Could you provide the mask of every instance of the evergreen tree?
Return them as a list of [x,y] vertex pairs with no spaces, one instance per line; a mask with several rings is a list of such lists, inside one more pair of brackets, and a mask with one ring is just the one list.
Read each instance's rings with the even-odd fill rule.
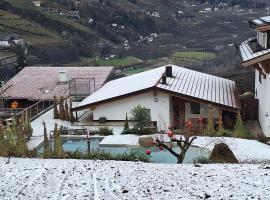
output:
[[69,111],[68,102],[67,104],[67,100],[66,98],[65,105],[65,119],[66,121],[70,121]]
[[44,159],[49,158],[50,158],[51,154],[49,141],[48,139],[46,126],[44,121],[43,123],[44,127],[44,142],[43,157]]
[[28,152],[28,148],[26,142],[25,136],[22,124],[20,123],[18,123],[17,126],[17,134],[16,151],[16,156],[20,157],[25,156],[27,156]]
[[205,131],[207,135],[214,135],[215,133],[214,122],[214,118],[212,105],[209,105],[209,110],[208,119],[207,126]]
[[60,98],[59,111],[59,117],[61,120],[65,120],[65,115],[64,102],[63,97]]
[[57,124],[55,124],[54,135],[54,156],[57,158],[63,158],[64,154],[64,153],[61,140],[60,138],[61,130],[57,128]]
[[59,115],[57,105],[57,99],[55,95],[54,97],[54,103],[53,101],[54,109],[54,119],[59,119]]
[[238,112],[237,117],[237,119],[234,132],[234,137],[246,138],[250,137],[250,133],[248,131],[245,127],[243,122],[242,117],[240,112]]
[[130,129],[129,126],[127,113],[126,112],[126,117],[124,126],[124,130],[129,130]]
[[73,114],[72,109],[72,102],[70,99],[70,104],[69,113],[70,111],[69,118],[71,123],[74,123],[76,120]]
[[9,155],[7,153],[7,146],[5,136],[5,131],[2,125],[2,123],[0,120],[0,156],[5,156]]

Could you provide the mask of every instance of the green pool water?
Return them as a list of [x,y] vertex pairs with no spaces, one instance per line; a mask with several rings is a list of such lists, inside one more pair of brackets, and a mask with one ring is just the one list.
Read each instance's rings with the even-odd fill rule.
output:
[[[138,146],[126,147],[127,146],[121,147],[114,147],[116,146],[110,147],[100,147],[99,144],[100,143],[102,139],[95,138],[91,138],[90,143],[90,147],[91,151],[103,151],[111,153],[113,155],[121,154],[127,152],[131,152],[131,151],[141,155],[146,155],[145,153],[146,149],[150,149],[151,151],[151,155],[147,157],[149,158],[151,163],[176,163],[177,161],[175,157],[173,156],[167,151],[166,150],[160,151],[159,148],[153,146],[149,147],[142,147]],[[85,139],[62,139],[62,143],[63,145],[64,151],[69,152],[73,152],[77,150],[81,151],[82,152],[86,152],[88,151],[88,147],[87,140]],[[210,153],[206,149],[194,147],[190,147],[186,154],[185,158],[184,163],[192,163],[194,159],[201,157],[209,157]],[[173,146],[173,148],[176,152],[180,152],[179,148],[177,146]],[[42,153],[43,151],[43,146],[42,146],[38,149],[38,153]]]

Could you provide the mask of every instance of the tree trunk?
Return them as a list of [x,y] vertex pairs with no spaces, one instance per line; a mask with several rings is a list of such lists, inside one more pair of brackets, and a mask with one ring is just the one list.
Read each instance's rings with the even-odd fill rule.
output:
[[182,150],[180,154],[177,158],[177,164],[182,164],[185,158],[185,152],[183,151]]

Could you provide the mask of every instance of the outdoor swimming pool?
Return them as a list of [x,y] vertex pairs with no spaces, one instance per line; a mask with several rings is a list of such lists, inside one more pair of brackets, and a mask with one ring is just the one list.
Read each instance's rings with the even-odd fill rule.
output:
[[[150,162],[153,163],[173,163],[173,164],[177,163],[177,159],[173,156],[167,151],[166,150],[160,151],[159,148],[152,146],[152,147],[130,146],[124,146],[100,147],[99,144],[101,142],[102,138],[91,138],[90,141],[90,147],[91,151],[102,151],[111,153],[113,155],[122,154],[126,152],[135,152],[136,154],[145,155],[145,153],[146,149],[150,149],[152,153],[149,157]],[[73,138],[75,139],[62,139],[62,143],[63,145],[64,151],[69,152],[73,152],[77,150],[81,151],[82,152],[87,152],[88,148],[87,139],[80,139],[82,138],[77,139]],[[210,153],[210,152],[205,149],[201,148],[194,147],[190,147],[186,154],[185,158],[184,163],[192,163],[194,159],[201,157],[209,157]],[[43,151],[43,146],[42,146],[38,149],[38,153],[42,153]],[[173,149],[177,151],[178,152],[180,151],[178,147],[173,145]]]

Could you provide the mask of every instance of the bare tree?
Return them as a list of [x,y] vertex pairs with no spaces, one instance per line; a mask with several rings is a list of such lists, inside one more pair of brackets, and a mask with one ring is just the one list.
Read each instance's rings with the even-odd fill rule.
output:
[[[181,135],[179,135],[175,136],[172,129],[170,128],[168,132],[169,141],[165,141],[164,138],[164,136],[160,134],[160,135],[157,136],[154,142],[154,146],[155,144],[161,150],[165,149],[177,158],[177,164],[179,164],[183,163],[187,151],[192,144],[192,142],[198,137],[194,136],[194,132],[195,133],[192,126],[193,126],[191,121],[189,121],[183,131]],[[173,142],[174,144],[175,142],[180,149],[180,153],[175,152],[172,147]]]

